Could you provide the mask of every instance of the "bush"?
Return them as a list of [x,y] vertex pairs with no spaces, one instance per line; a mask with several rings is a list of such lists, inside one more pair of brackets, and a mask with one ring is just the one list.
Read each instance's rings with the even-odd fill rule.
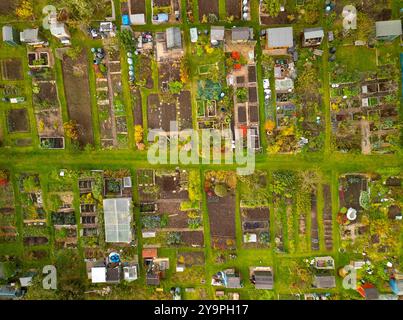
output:
[[180,209],[181,211],[185,211],[199,209],[200,206],[198,201],[182,201],[180,205]]
[[228,193],[227,186],[223,184],[217,184],[214,188],[214,193],[219,197],[225,197]]

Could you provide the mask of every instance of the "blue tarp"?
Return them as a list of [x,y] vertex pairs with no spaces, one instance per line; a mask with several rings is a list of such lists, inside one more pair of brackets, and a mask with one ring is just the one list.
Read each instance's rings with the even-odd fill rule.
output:
[[398,294],[399,293],[399,289],[397,283],[398,282],[394,279],[390,279],[389,283],[392,290],[395,294]]
[[160,13],[156,16],[158,17],[158,21],[161,22],[166,22],[170,19],[169,18],[168,14],[164,13]]
[[129,15],[122,15],[122,24],[125,25],[130,25],[130,22]]

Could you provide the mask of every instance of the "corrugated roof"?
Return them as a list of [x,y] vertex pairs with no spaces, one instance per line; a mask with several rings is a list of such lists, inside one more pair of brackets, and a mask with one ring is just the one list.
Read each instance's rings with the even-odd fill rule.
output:
[[306,39],[323,38],[324,36],[324,32],[323,28],[319,27],[317,28],[310,28],[304,29],[304,38]]
[[401,20],[392,20],[390,21],[380,21],[376,22],[376,37],[381,37],[398,36],[402,35],[402,25]]
[[250,28],[246,27],[238,27],[232,29],[232,41],[249,40],[250,36]]
[[224,26],[212,26],[210,35],[211,37],[211,41],[223,41],[224,39],[224,34],[225,30]]
[[267,43],[269,48],[282,47],[292,47],[293,45],[293,28],[291,27],[283,27],[279,28],[271,28],[267,29]]
[[2,31],[3,42],[4,41],[13,41],[13,28],[10,26],[3,26]]
[[273,276],[272,272],[268,271],[256,271],[254,272],[255,280],[255,288],[260,289],[273,289]]
[[26,29],[21,32],[20,35],[20,40],[24,42],[37,42],[40,40],[38,36],[39,36],[39,29]]

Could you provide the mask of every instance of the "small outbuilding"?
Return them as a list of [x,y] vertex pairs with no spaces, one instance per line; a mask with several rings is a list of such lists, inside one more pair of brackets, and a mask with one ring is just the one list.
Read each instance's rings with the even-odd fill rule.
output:
[[26,29],[21,32],[20,33],[20,41],[28,45],[37,46],[45,44],[45,41],[40,37],[38,28],[34,29]]
[[274,283],[273,279],[273,275],[272,271],[258,271],[258,270],[253,273],[252,278],[253,281],[256,289],[269,289],[269,290],[273,289],[273,283]]
[[315,28],[308,28],[304,29],[302,44],[305,47],[319,46],[322,42],[324,37],[324,31],[322,27],[319,27]]
[[376,36],[377,40],[386,41],[392,41],[402,35],[402,24],[401,20],[392,20],[388,21],[380,21],[376,22]]
[[294,46],[293,37],[293,27],[282,27],[280,28],[271,28],[267,29],[266,35],[267,43],[267,49],[269,50],[269,54],[274,55],[283,55],[287,54],[288,49]]
[[6,25],[2,27],[2,36],[3,42],[7,43],[9,45],[13,46],[17,46],[19,43],[18,35],[14,28],[11,26],[6,26]]
[[246,42],[252,39],[253,37],[253,29],[252,29],[248,27],[233,27],[231,31],[231,40],[234,42]]
[[335,288],[336,286],[335,276],[323,275],[315,275],[314,278],[313,286],[316,288],[321,289],[326,289]]
[[224,40],[225,29],[224,26],[212,26],[211,28],[210,37],[210,41],[212,45],[217,45]]

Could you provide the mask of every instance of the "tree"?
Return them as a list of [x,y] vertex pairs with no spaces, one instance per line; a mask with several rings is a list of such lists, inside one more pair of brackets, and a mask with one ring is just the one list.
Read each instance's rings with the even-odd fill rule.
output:
[[168,85],[170,93],[173,94],[179,94],[181,91],[183,87],[183,83],[179,81],[170,81]]
[[69,120],[71,121],[64,123],[64,125],[63,126],[66,133],[66,136],[73,140],[78,140],[79,136],[79,132],[77,123],[73,120]]
[[24,0],[16,9],[16,16],[22,20],[27,20],[32,18],[33,16],[33,5],[31,0]]
[[138,144],[142,142],[143,140],[143,136],[144,130],[142,126],[140,125],[136,125],[135,128],[135,143]]
[[268,132],[272,132],[274,130],[275,126],[275,122],[272,120],[267,120],[265,123],[265,130]]
[[318,1],[316,0],[306,5],[305,8],[304,20],[306,24],[315,24],[319,19],[320,13],[318,9],[321,6],[317,3]]
[[263,0],[263,3],[262,3],[264,11],[265,12],[270,16],[272,17],[276,17],[279,15],[280,11],[281,3],[280,5],[280,0]]
[[225,197],[228,193],[227,186],[223,184],[219,183],[221,184],[216,184],[214,188],[214,193],[219,197]]

